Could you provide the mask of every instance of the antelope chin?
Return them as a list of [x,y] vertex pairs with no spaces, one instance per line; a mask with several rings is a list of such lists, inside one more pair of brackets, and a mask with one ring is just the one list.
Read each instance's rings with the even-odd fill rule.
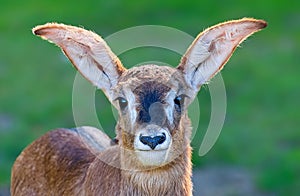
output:
[[138,159],[144,166],[161,166],[165,164],[168,156],[168,149],[161,149],[159,150],[137,150],[135,151]]

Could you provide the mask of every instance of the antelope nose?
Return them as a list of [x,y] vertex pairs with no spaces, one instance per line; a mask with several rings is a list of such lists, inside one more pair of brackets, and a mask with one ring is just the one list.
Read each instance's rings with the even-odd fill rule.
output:
[[155,148],[158,144],[162,144],[166,139],[166,137],[165,133],[162,133],[162,134],[155,136],[145,136],[141,135],[140,134],[139,139],[144,145],[148,145],[153,151]]

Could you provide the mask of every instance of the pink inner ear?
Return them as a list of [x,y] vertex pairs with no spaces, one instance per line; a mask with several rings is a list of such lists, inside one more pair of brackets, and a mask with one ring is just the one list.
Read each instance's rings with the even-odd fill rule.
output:
[[118,58],[111,50],[103,39],[95,33],[84,29],[72,26],[64,25],[65,24],[47,23],[49,24],[38,26],[33,29],[33,33],[49,41],[54,43],[60,47],[64,52],[76,69],[89,81],[98,88],[102,89],[109,99],[111,94],[111,87],[116,85],[118,79],[122,73],[126,70]]
[[220,71],[229,59],[237,46],[244,40],[252,34],[267,26],[266,25],[266,22],[261,20],[250,19],[246,19],[236,20],[223,23],[217,25],[210,28],[199,34],[186,53],[183,57],[181,63],[177,69],[182,70],[188,83],[189,83],[197,89],[204,83],[211,79],[214,75]]

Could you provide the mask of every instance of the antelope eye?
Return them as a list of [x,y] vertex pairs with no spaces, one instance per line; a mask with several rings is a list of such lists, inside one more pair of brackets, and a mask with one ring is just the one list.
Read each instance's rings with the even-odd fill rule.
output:
[[186,96],[184,95],[180,95],[176,97],[175,96],[174,102],[176,111],[180,112],[182,107],[183,107],[184,103],[184,100]]
[[119,104],[120,109],[123,110],[127,107],[128,103],[128,101],[124,98],[121,97],[117,98],[117,100]]
[[182,105],[183,105],[185,97],[185,95],[181,95],[176,97],[175,97],[174,101],[175,105],[181,106]]

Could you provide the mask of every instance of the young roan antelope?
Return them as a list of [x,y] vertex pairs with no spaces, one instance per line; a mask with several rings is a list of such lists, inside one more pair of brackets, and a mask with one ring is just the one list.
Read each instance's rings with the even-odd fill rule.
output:
[[119,118],[116,127],[116,140],[112,140],[100,130],[90,127],[82,127],[71,129],[57,129],[49,132],[29,145],[17,158],[12,168],[11,189],[12,195],[123,195],[146,195],[157,196],[164,195],[177,196],[192,195],[192,184],[191,179],[192,171],[190,139],[191,135],[191,125],[187,113],[187,108],[199,91],[201,86],[207,82],[221,70],[239,44],[249,36],[267,26],[266,21],[247,18],[219,24],[210,28],[199,34],[182,58],[180,64],[175,68],[150,64],[126,69],[100,36],[92,32],[76,27],[53,23],[46,24],[33,29],[33,33],[59,46],[80,73],[95,86],[103,91],[109,100],[118,111]]

